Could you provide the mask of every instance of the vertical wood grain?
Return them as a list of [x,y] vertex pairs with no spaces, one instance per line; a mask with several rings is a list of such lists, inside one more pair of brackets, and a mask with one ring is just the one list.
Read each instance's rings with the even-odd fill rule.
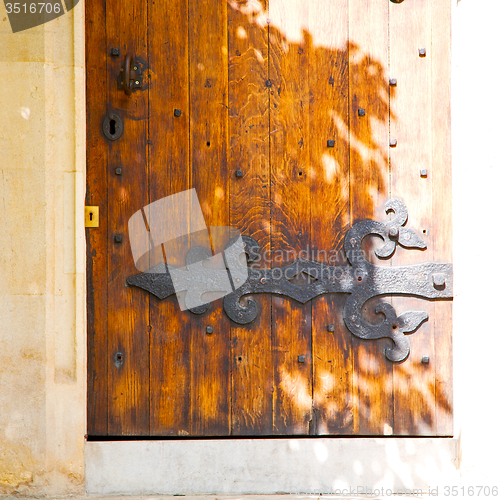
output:
[[[190,81],[190,137],[191,187],[195,188],[208,226],[229,226],[229,199],[227,159],[228,123],[228,58],[227,35],[227,2],[189,0],[189,59]],[[191,428],[190,435],[230,435],[231,389],[230,362],[230,323],[223,310],[222,301],[218,300],[211,304],[211,309],[200,317],[191,317]],[[213,326],[213,334],[206,334],[206,326]]]
[[[219,299],[202,316],[180,311],[176,296],[161,301],[139,289],[125,287],[125,278],[136,273],[130,250],[127,227],[128,217],[152,201],[195,187],[208,226],[230,226],[256,239],[270,260],[260,266],[279,268],[299,257],[347,265],[341,250],[346,229],[361,219],[388,220],[383,203],[392,196],[401,197],[409,209],[408,226],[416,229],[428,244],[426,252],[398,248],[391,262],[380,262],[371,252],[377,240],[366,239],[364,250],[377,265],[406,265],[421,261],[451,262],[450,101],[450,2],[407,0],[400,4],[367,0],[225,2],[193,0],[111,2],[90,0],[86,4],[87,112],[87,204],[100,206],[100,228],[88,230],[88,431],[90,435],[218,436],[237,435],[452,435],[451,303],[398,297],[390,299],[398,312],[425,309],[431,318],[410,336],[410,358],[396,366],[383,355],[391,340],[363,341],[346,330],[342,317],[345,296],[331,294],[302,305],[287,297],[256,295],[260,313],[251,325],[230,324]],[[117,87],[117,78],[127,52],[148,62],[144,88],[128,97]],[[100,130],[103,116],[113,108],[125,119],[125,134],[116,142],[107,141]],[[370,321],[378,321],[370,303],[365,312]],[[120,58],[109,57],[111,46],[121,50]],[[123,365],[115,366],[114,354],[123,354]],[[388,87],[389,76],[399,79],[396,87]],[[114,242],[114,234],[124,235],[121,245]],[[426,57],[418,56],[418,47],[426,47]],[[430,356],[429,366],[420,363],[423,355]],[[397,139],[397,147],[389,148],[389,139]],[[122,176],[114,175],[115,167],[122,167]],[[420,177],[420,169],[427,169],[427,178]]]
[[[432,167],[433,211],[435,231],[431,235],[435,259],[439,262],[452,262],[452,225],[451,158],[451,6],[449,1],[431,3],[432,23],[432,44],[430,53],[431,75],[432,137]],[[440,301],[435,303],[433,314],[435,334],[435,362],[436,424],[435,428],[438,435],[453,436],[453,402],[452,383],[453,379],[452,346],[452,303],[448,301]]]
[[[309,2],[309,33],[311,37],[309,52],[309,134],[311,177],[311,259],[319,260],[329,265],[341,265],[345,263],[342,257],[343,237],[349,225],[349,152],[348,122],[349,118],[348,25],[348,0],[327,1],[316,0]],[[312,434],[348,434],[353,432],[352,383],[353,355],[351,345],[351,333],[345,328],[341,313],[346,298],[336,293],[313,300],[312,307],[313,394],[314,407]],[[328,147],[328,140],[334,140],[334,147]],[[328,331],[328,325],[333,325],[334,332]]]
[[[350,197],[351,225],[366,218],[385,219],[383,208],[389,193],[388,145],[389,141],[388,73],[388,2],[374,2],[370,0],[349,0],[349,46],[350,152]],[[354,369],[355,373],[354,388],[355,408],[359,408],[359,415],[354,412],[354,432],[361,434],[390,434],[394,428],[393,413],[392,363],[385,358],[384,351],[387,339],[376,341],[365,341],[352,336],[352,348],[355,353]],[[357,112],[363,108],[366,114],[362,116]],[[365,249],[369,254],[371,247],[366,245]]]
[[[109,386],[108,401],[109,435],[149,435],[149,425],[149,297],[126,285],[126,278],[137,272],[130,249],[127,226],[129,217],[149,203],[148,188],[148,162],[146,146],[148,127],[148,95],[146,91],[137,91],[126,97],[124,90],[119,90],[117,80],[127,52],[135,58],[147,59],[147,9],[141,0],[128,0],[119,4],[111,1],[106,2],[107,55],[113,47],[120,48],[121,56],[117,58],[108,57],[108,81],[109,109],[117,110],[124,120],[124,133],[120,139],[109,143],[108,172],[108,374]],[[114,355],[121,352],[123,364],[116,367]],[[121,176],[114,175],[114,169],[120,166],[124,169]],[[115,243],[114,234],[122,234],[122,243]]]
[[[255,239],[261,247],[261,256],[270,248],[269,163],[269,91],[265,84],[268,79],[268,44],[267,5],[255,2],[253,11],[247,12],[237,4],[229,4],[228,11],[229,93],[229,146],[228,165],[231,225],[242,233]],[[259,294],[255,298],[261,312],[251,324],[240,326],[234,324],[231,329],[232,403],[232,435],[272,435],[272,380],[273,374],[271,338],[271,297]],[[236,170],[242,170],[243,177],[236,177]],[[261,262],[259,267],[265,267],[269,263]]]
[[[148,31],[150,82],[149,94],[150,126],[149,134],[150,170],[149,187],[151,203],[190,188],[189,148],[189,65],[188,42],[188,0],[174,0],[164,3],[150,0],[148,4]],[[190,369],[190,329],[191,313],[181,311],[175,296],[162,301],[150,295],[150,315],[151,431],[151,435],[187,435],[190,431],[190,392],[191,388]],[[164,224],[175,224],[176,218],[174,213],[165,213]],[[180,116],[173,115],[176,109],[182,111]],[[167,254],[167,263],[175,265],[179,262],[171,262]]]
[[[297,258],[300,251],[309,247],[311,218],[310,199],[311,168],[309,162],[309,72],[308,59],[311,46],[310,36],[303,32],[300,38],[294,39],[291,34],[297,35],[300,31],[297,26],[308,21],[308,3],[291,3],[284,0],[270,0],[269,6],[270,95],[271,229],[271,246],[273,257],[273,267],[279,267]],[[311,302],[302,305],[288,298],[272,297],[272,325],[274,372],[273,406],[274,410],[273,426],[275,434],[309,434],[312,417],[312,360],[311,337]],[[299,356],[305,356],[303,363],[299,362]]]
[[[391,259],[391,266],[407,265],[435,260],[432,243],[427,239],[435,229],[432,202],[432,131],[433,127],[431,103],[431,53],[424,56],[419,55],[419,48],[431,52],[431,13],[429,0],[417,0],[411,3],[390,4],[389,22],[390,42],[390,61],[391,77],[397,78],[397,86],[391,87],[391,116],[390,137],[397,140],[397,146],[390,149],[391,181],[391,196],[402,199],[409,210],[408,227],[415,229],[428,245],[427,251],[409,250],[399,247]],[[434,401],[435,397],[434,356],[434,321],[427,321],[413,334],[407,334],[406,338],[410,344],[410,354],[407,360],[393,366],[394,382],[394,393],[395,433],[399,435],[409,434],[422,435],[435,435],[435,423]],[[426,311],[430,318],[434,317],[434,307],[431,301],[406,297],[393,297],[392,303],[398,315],[409,310]],[[430,356],[430,364],[422,364],[422,356]],[[421,169],[427,169],[429,175],[423,178],[420,174]]]
[[107,323],[107,270],[108,239],[107,232],[108,146],[101,132],[101,123],[107,97],[107,52],[105,22],[105,0],[90,0],[85,3],[86,27],[86,66],[87,70],[86,87],[87,104],[86,108],[87,126],[87,181],[86,204],[99,206],[100,220],[100,227],[86,229],[87,252],[87,388],[88,399],[87,414],[87,434],[92,435],[108,435],[108,410],[107,406],[108,378]]

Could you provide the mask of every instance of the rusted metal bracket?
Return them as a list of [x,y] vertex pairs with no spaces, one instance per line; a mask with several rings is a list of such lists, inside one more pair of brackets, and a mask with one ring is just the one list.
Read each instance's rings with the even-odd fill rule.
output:
[[118,88],[125,91],[126,95],[130,96],[133,90],[143,87],[143,64],[139,58],[134,58],[128,53],[125,58],[124,66],[120,69],[120,73],[118,77]]
[[[384,245],[374,250],[377,258],[388,259],[393,255],[397,245],[407,248],[426,249],[426,244],[413,229],[405,227],[408,215],[407,208],[401,200],[393,199],[386,203],[386,213],[394,212],[393,218],[385,223],[369,220],[356,223],[347,232],[344,243],[344,249],[350,265],[342,266],[331,266],[318,262],[300,258],[294,262],[283,267],[270,269],[252,268],[252,262],[259,260],[259,245],[250,237],[243,236],[248,268],[248,278],[243,285],[224,297],[223,302],[225,312],[232,321],[242,325],[251,323],[258,315],[258,304],[247,296],[262,293],[269,293],[289,297],[303,304],[321,295],[332,293],[349,294],[344,307],[343,319],[350,332],[357,337],[370,340],[382,338],[391,338],[396,346],[385,351],[386,357],[393,362],[402,361],[409,355],[409,344],[404,335],[416,330],[429,316],[425,311],[408,311],[398,316],[392,305],[387,302],[377,303],[374,312],[383,314],[385,320],[376,324],[369,323],[361,310],[367,301],[375,297],[394,294],[414,296],[427,299],[451,299],[453,287],[452,263],[426,263],[400,267],[378,266],[369,262],[361,248],[362,240],[369,235],[377,235],[383,239]],[[162,264],[149,272],[136,275],[127,279],[128,284],[148,291],[162,300],[176,293],[167,266]],[[299,275],[308,277],[305,284],[298,284],[296,279]],[[191,311],[199,314],[207,311],[207,305]]]

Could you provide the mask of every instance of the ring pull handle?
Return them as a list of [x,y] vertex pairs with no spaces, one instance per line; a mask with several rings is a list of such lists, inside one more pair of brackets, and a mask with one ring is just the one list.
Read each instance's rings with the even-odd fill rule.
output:
[[123,87],[124,85],[125,95],[130,96],[132,92],[132,88],[130,76],[130,72],[131,68],[132,58],[130,54],[127,54],[125,58],[124,70]]

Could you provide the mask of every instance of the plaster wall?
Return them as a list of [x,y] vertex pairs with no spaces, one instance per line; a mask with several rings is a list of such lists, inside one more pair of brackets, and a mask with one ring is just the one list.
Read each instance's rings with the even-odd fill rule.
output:
[[26,31],[12,34],[3,2],[0,6],[0,65],[3,75],[0,96],[0,287],[0,493],[67,493],[83,491],[83,467],[85,424],[85,336],[84,243],[83,220],[85,151],[83,5],[53,21]]
[[[497,98],[496,54],[500,41],[498,0],[453,0],[453,64],[452,89],[454,265],[455,298],[454,317],[454,383],[455,435],[453,440],[347,439],[327,440],[211,441],[112,443],[85,443],[85,306],[83,205],[85,181],[84,31],[83,0],[70,13],[46,24],[14,35],[10,31],[4,5],[0,3],[0,64],[2,75],[0,103],[0,493],[59,494],[84,493],[84,459],[86,454],[88,489],[94,492],[110,492],[109,483],[143,463],[145,473],[159,460],[164,481],[145,474],[142,486],[130,472],[123,492],[134,493],[157,492],[175,492],[180,488],[199,493],[215,492],[214,476],[224,480],[221,493],[272,492],[272,487],[300,490],[341,482],[376,486],[385,475],[373,473],[374,463],[384,464],[392,478],[404,486],[425,480],[437,465],[442,484],[498,485],[500,473],[493,456],[500,447],[498,429],[498,353],[500,346],[499,328],[496,322],[497,291],[500,274],[496,259],[496,227],[500,161],[498,149],[500,102]],[[317,474],[309,465],[301,469],[299,463],[318,463],[318,457],[328,456]],[[267,476],[259,472],[267,465],[275,475]],[[291,483],[280,477],[288,471]],[[250,459],[259,462],[249,469]],[[387,457],[400,457],[391,464]]]

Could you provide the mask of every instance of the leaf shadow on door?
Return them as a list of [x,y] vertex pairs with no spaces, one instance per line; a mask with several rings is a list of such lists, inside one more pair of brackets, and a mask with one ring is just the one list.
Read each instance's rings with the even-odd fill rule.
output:
[[[352,224],[364,218],[380,219],[381,208],[390,196],[389,122],[399,119],[390,111],[388,63],[372,58],[358,45],[346,39],[337,47],[330,43],[324,44],[325,34],[307,28],[307,19],[287,25],[285,12],[277,26],[264,1],[228,1],[229,61],[229,138],[231,162],[249,168],[250,175],[245,187],[232,183],[231,224],[258,241],[263,252],[270,251],[271,259],[262,266],[278,265],[274,260],[278,250],[290,259],[280,258],[279,266],[295,259],[298,244],[308,244],[308,258],[338,265],[348,263],[342,248],[345,233]],[[303,420],[309,421],[310,434],[392,434],[394,430],[394,404],[419,409],[414,413],[406,412],[404,421],[399,424],[399,432],[407,436],[434,432],[436,411],[451,413],[450,404],[431,376],[425,383],[411,383],[412,373],[422,368],[411,358],[393,374],[393,365],[385,359],[384,348],[390,340],[366,341],[355,338],[346,330],[341,317],[344,297],[320,297],[311,304],[320,322],[334,322],[337,334],[331,339],[314,332],[317,326],[313,317],[313,340],[329,342],[328,348],[313,353],[311,373],[288,368],[285,362],[274,371],[274,394],[263,394],[262,398],[272,398],[276,408],[276,389],[284,394],[292,407],[287,434],[303,434]],[[264,417],[265,405],[255,404],[254,415],[241,417],[252,422]],[[372,253],[378,241],[367,239],[365,249],[370,261],[382,264]],[[275,356],[292,345],[263,346]],[[292,199],[301,197],[309,189],[309,204],[294,204]],[[381,320],[372,312],[377,301],[372,301],[367,315],[374,323]],[[314,405],[306,404],[313,399],[312,378],[323,387],[314,386]],[[331,358],[318,361],[321,354]],[[310,233],[301,240],[304,229]],[[281,302],[275,301],[273,307],[280,307]],[[257,303],[266,299],[256,296]]]

